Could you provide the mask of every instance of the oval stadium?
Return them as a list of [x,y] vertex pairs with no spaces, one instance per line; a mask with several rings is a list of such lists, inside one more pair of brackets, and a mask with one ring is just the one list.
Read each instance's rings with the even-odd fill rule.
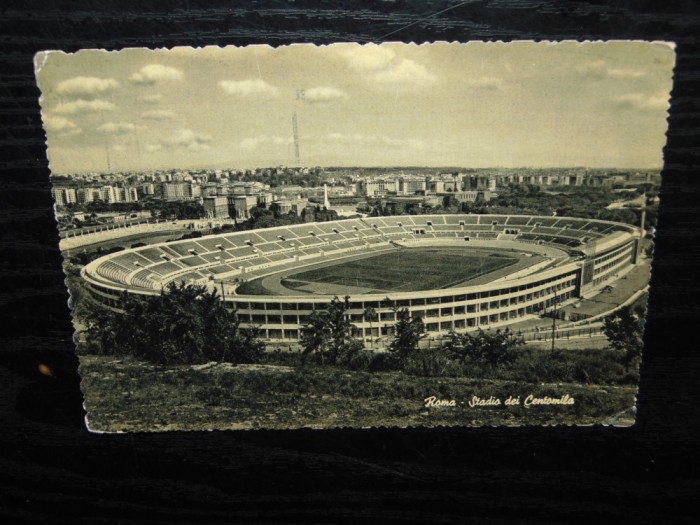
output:
[[[433,335],[491,327],[505,327],[577,299],[613,282],[638,263],[641,229],[625,224],[580,218],[509,215],[404,215],[400,216],[357,218],[226,233],[140,247],[114,253],[93,261],[81,270],[92,299],[116,308],[121,293],[158,294],[170,282],[202,284],[219,293],[229,308],[236,311],[242,326],[257,327],[261,337],[269,342],[295,342],[313,310],[324,310],[333,297],[349,296],[349,314],[356,338],[391,336],[398,308],[407,308],[413,316],[421,316],[427,332]],[[363,314],[369,306],[378,314],[370,322]]]

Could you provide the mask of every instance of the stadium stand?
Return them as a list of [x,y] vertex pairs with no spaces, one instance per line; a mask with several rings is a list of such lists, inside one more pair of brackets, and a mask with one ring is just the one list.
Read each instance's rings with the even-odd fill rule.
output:
[[[636,263],[640,230],[629,225],[581,218],[489,215],[425,215],[377,217],[302,224],[261,230],[236,232],[134,248],[102,257],[83,268],[82,274],[94,299],[114,308],[122,291],[134,293],[158,293],[172,281],[213,285],[218,280],[233,283],[313,264],[319,261],[334,261],[364,253],[378,253],[401,246],[449,243],[464,245],[466,240],[484,246],[498,247],[500,243],[520,243],[526,252],[540,244],[568,252],[569,261],[531,274],[484,285],[473,290],[468,288],[436,290],[391,294],[419,313],[420,300],[434,298],[440,302],[468,304],[473,311],[458,318],[449,315],[439,326],[472,328],[480,326],[511,322],[547,306],[551,301],[579,295],[612,279],[623,269]],[[223,300],[242,313],[252,307],[265,309],[266,303],[287,304],[297,310],[301,302],[319,305],[327,304],[331,297],[322,295],[244,296],[235,294],[235,286],[231,285]],[[491,304],[493,296],[511,297],[514,284],[523,289],[542,286],[548,293],[524,299],[528,306],[502,311],[497,309],[481,315],[482,302],[477,299],[456,301],[459,296],[487,293]],[[263,323],[263,332],[267,338],[297,339],[305,316],[300,315],[295,323]],[[387,306],[371,294],[362,294],[353,298],[362,308],[369,303],[388,313]],[[392,322],[376,326],[380,335],[391,329]],[[369,327],[360,322],[356,328],[366,335]],[[567,284],[551,286],[554,281]]]

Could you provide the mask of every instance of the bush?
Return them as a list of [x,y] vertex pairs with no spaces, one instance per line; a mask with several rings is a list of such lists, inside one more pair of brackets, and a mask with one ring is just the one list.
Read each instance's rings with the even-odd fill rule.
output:
[[558,354],[553,357],[550,352],[537,352],[522,354],[505,373],[508,378],[532,383],[545,382],[569,382],[573,381],[574,371],[567,357],[562,354]]
[[584,380],[576,379],[580,382],[596,384],[636,384],[638,381],[638,371],[633,371],[627,372],[623,363],[616,354],[608,350],[592,349],[571,354],[570,357],[576,375]]
[[448,341],[443,347],[446,353],[455,359],[465,363],[489,364],[494,369],[514,362],[522,352],[524,341],[509,329],[502,331],[498,329],[494,332],[485,332],[480,327],[476,333],[462,333],[450,332]]
[[349,357],[345,367],[351,370],[358,371],[360,370],[365,371],[369,371],[376,354],[370,351],[362,350]]
[[403,367],[403,371],[411,375],[432,377],[458,377],[464,375],[464,370],[460,363],[448,357],[442,349],[437,349],[420,351],[413,354],[406,359]]
[[387,353],[374,353],[368,365],[368,371],[373,372],[384,372],[397,370],[399,368],[398,361],[395,355]]
[[559,352],[553,355],[547,350],[530,350],[523,348],[513,362],[494,364],[482,359],[456,359],[443,348],[417,350],[405,359],[391,352],[373,352],[369,350],[361,350],[347,355],[347,359],[343,359],[332,362],[319,353],[304,355],[300,353],[274,352],[266,354],[262,362],[290,366],[321,367],[332,370],[346,370],[372,372],[391,372],[398,371],[409,375],[423,377],[465,377],[481,382],[496,379],[534,384],[543,383],[568,383],[625,385],[638,383],[638,371],[627,372],[617,353],[607,350],[593,349]]
[[260,361],[261,363],[273,365],[297,367],[303,365],[303,356],[300,352],[286,351],[279,349],[274,349],[276,350],[269,351],[263,354]]
[[497,371],[496,377],[533,382],[572,382],[586,384],[636,384],[639,375],[634,372],[628,373],[616,354],[608,350],[593,349],[560,352],[552,356],[549,351],[538,351],[522,354],[511,367]]

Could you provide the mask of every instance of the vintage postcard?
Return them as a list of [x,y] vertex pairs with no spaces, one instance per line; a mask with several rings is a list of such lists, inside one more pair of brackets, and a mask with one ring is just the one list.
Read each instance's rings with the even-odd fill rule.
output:
[[69,291],[89,430],[99,432],[223,429],[520,425],[633,425],[638,377],[675,55],[673,43],[632,41],[590,42],[518,42],[506,43],[355,44],[142,49],[39,52],[35,60],[60,241]]

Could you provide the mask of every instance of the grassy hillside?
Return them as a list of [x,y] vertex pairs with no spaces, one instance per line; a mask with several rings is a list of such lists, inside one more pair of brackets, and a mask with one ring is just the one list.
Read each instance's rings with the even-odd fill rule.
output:
[[[480,380],[456,377],[417,377],[398,372],[371,373],[320,367],[299,368],[268,365],[241,365],[213,364],[197,366],[158,367],[127,358],[100,356],[81,356],[81,372],[90,428],[99,431],[126,431],[228,429],[324,427],[419,426],[457,425],[525,425],[588,424],[604,421],[634,406],[636,386],[630,385],[616,386],[568,383],[534,383],[504,380]],[[534,405],[526,408],[522,403],[529,394],[557,398],[567,394],[575,399],[574,405]],[[468,406],[473,396],[498,398],[503,403],[509,396],[520,397],[521,404],[517,406]],[[456,406],[428,407],[424,400],[432,396],[443,401],[453,400]]]

